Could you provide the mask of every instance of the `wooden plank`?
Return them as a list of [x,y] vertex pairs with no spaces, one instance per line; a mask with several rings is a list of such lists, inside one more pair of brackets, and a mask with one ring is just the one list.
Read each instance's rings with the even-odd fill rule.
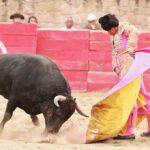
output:
[[93,40],[96,41],[94,40],[98,41],[96,40],[103,41],[110,41],[110,36],[107,32],[97,31],[91,31],[90,34],[90,40]]
[[77,61],[63,60],[53,60],[59,67],[61,70],[79,70],[84,71],[82,70],[88,71],[88,61],[81,61],[83,60]]
[[62,71],[62,72],[66,78],[68,80],[72,82],[86,82],[87,80],[87,71],[78,71],[74,70],[76,71]]
[[89,45],[88,40],[84,39],[86,40],[75,39],[71,40],[72,39],[63,40],[55,39],[51,39],[41,38],[43,39],[38,39],[37,47],[38,51],[53,51],[57,50],[66,51],[72,51],[77,52],[88,51],[88,49]]
[[1,34],[8,35],[32,35],[36,36],[37,34],[37,25],[29,24],[0,24],[0,34],[3,35]]
[[116,73],[105,72],[101,72],[89,71],[88,74],[87,82],[90,83],[104,83],[108,84],[109,83],[110,84],[117,83],[118,79],[118,77],[114,74]]
[[104,52],[108,51],[111,52],[112,50],[112,44],[108,41],[90,41],[90,46],[89,50],[99,51]]
[[89,31],[87,30],[69,30],[71,31],[65,30],[53,30],[49,29],[41,30],[39,28],[38,33],[38,38],[44,38],[59,40],[69,39],[72,40],[74,39],[79,40],[79,39],[81,40],[85,39],[83,40],[88,40],[89,38]]

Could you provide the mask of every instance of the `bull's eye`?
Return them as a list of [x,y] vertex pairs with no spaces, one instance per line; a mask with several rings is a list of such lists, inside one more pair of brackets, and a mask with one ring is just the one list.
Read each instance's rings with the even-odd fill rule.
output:
[[61,114],[61,109],[57,109],[56,112],[57,115],[61,115],[62,113]]

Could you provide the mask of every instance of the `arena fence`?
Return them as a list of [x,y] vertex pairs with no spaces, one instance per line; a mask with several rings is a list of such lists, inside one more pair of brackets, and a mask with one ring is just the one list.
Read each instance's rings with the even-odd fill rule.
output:
[[[47,56],[57,63],[61,70],[64,75],[69,82],[73,90],[86,91],[93,91],[97,90],[108,89],[112,87],[117,81],[117,77],[112,71],[112,66],[111,43],[110,36],[106,32],[94,31],[92,32],[88,30],[77,30],[65,31],[61,30],[41,29],[37,30],[36,25],[30,25],[24,24],[20,25],[10,24],[0,24],[0,41],[2,41],[6,47],[9,53],[35,53]],[[141,48],[150,46],[150,33],[141,33],[139,37],[138,47]],[[150,92],[150,71],[145,73],[144,78],[147,87]]]

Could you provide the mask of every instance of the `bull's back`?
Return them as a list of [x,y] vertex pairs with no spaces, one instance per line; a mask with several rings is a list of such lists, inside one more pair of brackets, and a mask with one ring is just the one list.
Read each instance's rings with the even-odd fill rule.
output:
[[51,63],[45,58],[41,56],[38,56],[30,54],[7,54],[5,55],[1,55],[0,58],[0,72],[1,72],[0,76],[0,80],[2,80],[2,79],[7,77],[8,80],[10,78],[14,76],[13,80],[17,74],[21,73],[22,72],[27,72],[27,70],[31,70],[30,71],[34,69],[35,70],[37,69],[42,71],[43,68],[44,70],[44,60],[46,65],[47,62],[47,64]]
[[46,57],[38,55],[32,54],[8,54],[4,55],[1,55],[0,58],[0,71],[2,71],[1,73],[6,75],[9,72],[19,73],[21,71],[25,71],[26,73],[26,69],[30,70],[31,71],[30,69],[45,71],[47,71],[48,68],[49,72],[51,70],[54,68],[59,71],[59,69],[56,64],[55,64],[50,60]]
[[[32,54],[7,54],[5,55],[1,55],[0,58],[0,94],[7,93],[5,95],[9,94],[9,92],[13,84],[17,83],[19,84],[15,86],[17,86],[22,83],[25,82],[22,85],[28,84],[28,86],[30,86],[30,82],[33,84],[34,80],[36,82],[37,80],[35,79],[39,77],[39,78],[54,69],[55,70],[59,71],[58,67],[51,61],[47,58],[46,57]],[[26,83],[25,83],[26,80],[28,82]],[[30,80],[32,81],[28,81]]]
[[40,91],[43,87],[46,91],[45,87],[47,87],[51,86],[51,90],[55,89],[56,91],[61,89],[64,90],[68,90],[69,86],[60,71],[56,64],[54,63],[46,57],[38,55],[32,54],[7,54],[5,55],[1,55],[0,58],[0,94],[7,98],[8,98],[13,87],[14,92],[19,92],[21,93],[31,91],[38,88],[38,86]]

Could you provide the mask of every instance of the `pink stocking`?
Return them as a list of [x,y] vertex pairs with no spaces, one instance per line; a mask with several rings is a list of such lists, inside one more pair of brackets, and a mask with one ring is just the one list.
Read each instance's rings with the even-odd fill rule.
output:
[[147,115],[147,117],[148,128],[147,132],[150,132],[150,96],[147,94],[143,80],[142,81],[140,92],[144,95],[147,100],[146,110],[145,113],[142,114],[145,114]]
[[148,101],[147,102],[146,108],[148,113],[147,112],[147,116],[148,128],[148,132],[150,132],[150,100]]
[[135,130],[134,132],[134,128],[137,116],[137,106],[134,106],[132,111],[129,117],[128,121],[127,125],[128,124],[127,130],[123,133],[123,136],[125,136],[129,135],[134,134]]

